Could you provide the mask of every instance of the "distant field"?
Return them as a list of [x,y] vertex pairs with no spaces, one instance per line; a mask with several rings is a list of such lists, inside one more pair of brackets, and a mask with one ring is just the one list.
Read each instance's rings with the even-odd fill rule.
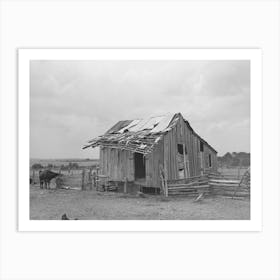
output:
[[219,168],[218,170],[221,174],[226,175],[231,175],[241,178],[248,168],[243,167],[241,168],[238,167],[234,168]]

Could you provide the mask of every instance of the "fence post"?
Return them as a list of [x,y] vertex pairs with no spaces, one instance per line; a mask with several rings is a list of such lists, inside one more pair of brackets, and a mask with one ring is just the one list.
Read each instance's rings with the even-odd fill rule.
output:
[[96,173],[97,172],[93,171],[92,181],[93,185],[93,186],[96,190]]
[[92,166],[89,171],[89,178],[90,190],[94,189],[93,188],[93,181],[92,170]]
[[125,177],[124,180],[124,193],[127,193],[127,177]]
[[82,172],[82,179],[81,190],[85,190],[85,186],[84,182],[85,176],[85,169],[83,169]]
[[209,195],[213,195],[213,186],[210,184],[209,183],[211,179],[211,175],[210,174],[206,174],[206,176],[209,188]]
[[34,186],[35,182],[35,171],[36,170],[32,169],[33,174],[32,175],[33,179],[32,177],[32,183]]

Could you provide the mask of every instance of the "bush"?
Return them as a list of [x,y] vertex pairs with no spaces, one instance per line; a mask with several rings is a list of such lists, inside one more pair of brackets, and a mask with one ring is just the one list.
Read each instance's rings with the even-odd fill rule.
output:
[[74,163],[70,162],[68,165],[68,168],[75,169],[79,169],[79,164],[78,163]]

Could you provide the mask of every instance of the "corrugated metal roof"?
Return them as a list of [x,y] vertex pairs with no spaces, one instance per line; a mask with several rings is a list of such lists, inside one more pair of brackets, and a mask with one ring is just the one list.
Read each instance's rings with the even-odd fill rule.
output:
[[162,118],[158,124],[151,130],[151,133],[158,133],[164,131],[168,128],[170,123],[174,116],[174,114],[169,114],[162,117]]
[[[154,133],[158,133],[164,131],[168,126],[174,115],[175,114],[167,114],[169,115],[157,116],[150,117],[140,120],[134,120],[129,123],[125,126],[121,127],[117,132],[114,128],[114,133],[118,132],[119,133],[124,133],[124,131],[137,132],[145,130],[152,130],[149,132]],[[113,132],[108,132],[111,133]]]
[[100,145],[110,147],[124,149],[132,151],[136,151],[145,154],[147,154],[151,152],[156,144],[160,141],[165,133],[170,130],[176,125],[181,116],[190,129],[196,136],[213,150],[216,152],[216,150],[212,147],[193,130],[188,121],[184,119],[180,112],[175,114],[168,114],[161,116],[155,116],[140,120],[132,120],[120,121],[116,124],[103,135],[89,141],[87,145],[84,146],[84,148],[91,147],[95,147]]
[[140,121],[141,120],[134,120],[129,123],[129,124],[118,131],[120,133],[124,133],[126,131],[130,131],[131,129],[132,128],[137,125]]
[[131,120],[125,120],[117,122],[113,127],[111,127],[108,131],[107,130],[105,134],[111,133],[115,133],[122,129],[122,128],[127,126],[128,125],[132,122],[134,121]]

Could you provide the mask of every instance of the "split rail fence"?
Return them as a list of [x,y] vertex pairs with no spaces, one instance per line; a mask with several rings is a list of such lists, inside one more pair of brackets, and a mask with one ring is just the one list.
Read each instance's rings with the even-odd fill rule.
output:
[[164,174],[161,174],[162,188],[162,192],[166,197],[171,196],[196,196],[201,194],[206,195],[218,195],[232,197],[239,197],[243,198],[250,197],[250,174],[247,170],[240,180],[236,176],[228,175],[224,175],[217,173],[212,173],[204,174],[200,176],[196,176],[184,179],[170,180],[164,180]]

